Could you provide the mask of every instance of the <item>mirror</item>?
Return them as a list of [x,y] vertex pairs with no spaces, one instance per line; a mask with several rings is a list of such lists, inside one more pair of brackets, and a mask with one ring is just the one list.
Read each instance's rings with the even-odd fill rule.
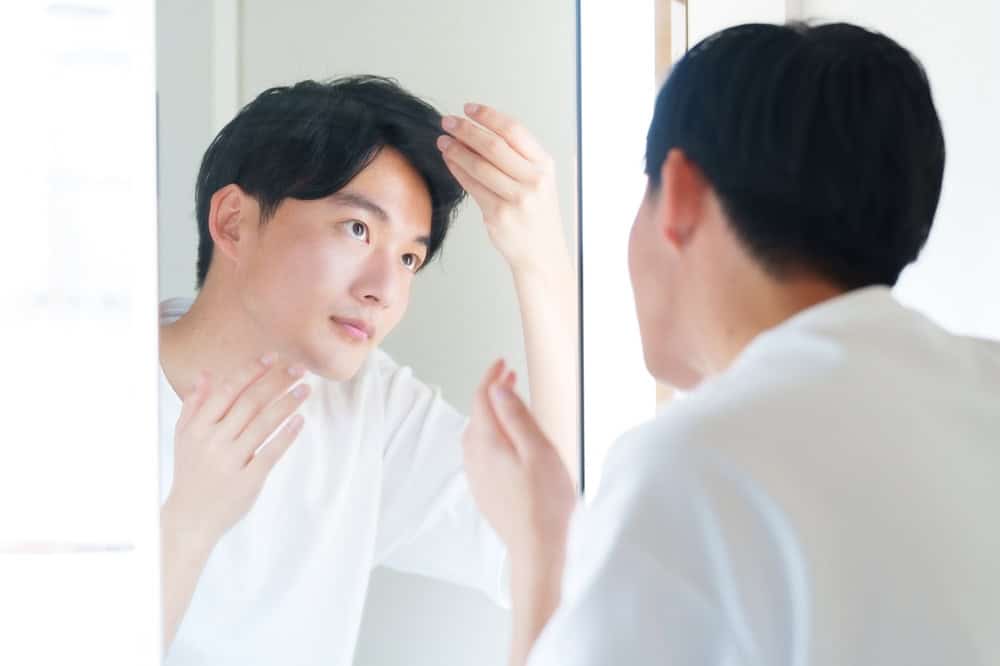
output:
[[[435,0],[431,2],[304,0],[275,3],[262,0],[158,0],[156,9],[158,110],[159,270],[162,318],[161,341],[161,499],[165,511],[184,466],[182,446],[204,450],[175,426],[194,366],[246,351],[251,341],[271,341],[279,352],[314,350],[304,361],[334,357],[355,338],[379,343],[351,347],[357,371],[338,366],[322,377],[308,368],[303,431],[266,477],[251,508],[237,507],[209,538],[181,519],[163,520],[167,663],[293,663],[300,651],[319,663],[397,664],[504,663],[509,629],[506,613],[482,592],[502,590],[503,566],[491,537],[480,528],[459,476],[461,415],[468,414],[476,387],[492,360],[502,356],[517,373],[519,390],[529,396],[529,359],[522,330],[522,309],[551,312],[545,301],[568,294],[570,326],[552,328],[537,367],[560,354],[571,370],[558,373],[564,414],[572,414],[569,465],[578,467],[575,284],[577,175],[576,7],[574,2]],[[219,162],[243,159],[240,185],[206,178],[206,221],[213,220],[211,267],[202,292],[196,289],[199,237],[194,190],[202,158],[218,132],[265,89],[362,74],[388,77],[442,113],[462,116],[464,102],[482,103],[517,118],[551,157],[561,221],[546,221],[565,245],[568,284],[522,272],[499,251],[472,196],[461,204],[436,258],[412,277],[407,308],[401,265],[374,260],[427,252],[414,238],[429,227],[427,176],[397,149],[380,151],[337,192],[358,186],[389,213],[384,223],[369,205],[317,196],[318,170],[301,166],[308,151],[334,173],[309,130],[294,113],[254,126],[220,148]],[[313,199],[284,198],[261,225],[262,197],[292,191],[297,177],[313,178]],[[322,119],[332,96],[321,86],[317,102],[289,96],[288,105]],[[367,141],[361,120],[325,145],[349,154],[353,140]],[[336,331],[313,334],[309,312],[326,307]],[[380,313],[376,332],[362,330],[375,302]],[[332,248],[322,271],[311,264],[325,246]],[[276,146],[306,151],[282,162]],[[544,228],[531,237],[535,244],[547,243]],[[257,140],[267,149],[239,152]],[[424,150],[424,159],[440,161],[440,153]]]

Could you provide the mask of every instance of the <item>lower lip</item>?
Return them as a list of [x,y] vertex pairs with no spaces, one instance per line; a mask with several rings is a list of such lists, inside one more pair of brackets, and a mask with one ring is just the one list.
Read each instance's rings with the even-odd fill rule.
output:
[[367,341],[369,337],[365,331],[355,326],[335,320],[331,320],[336,327],[352,339],[359,342]]

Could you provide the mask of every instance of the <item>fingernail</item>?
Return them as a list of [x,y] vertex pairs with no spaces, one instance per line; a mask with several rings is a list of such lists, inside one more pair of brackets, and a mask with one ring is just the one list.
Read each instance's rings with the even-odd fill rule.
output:
[[452,116],[445,116],[442,121],[442,126],[446,129],[450,131],[455,129],[458,125],[457,120]]
[[444,150],[448,148],[451,144],[453,140],[447,136],[440,136],[437,141],[437,145],[440,150]]
[[304,384],[300,384],[293,388],[291,392],[294,397],[298,399],[304,398],[308,393],[309,389],[308,385]]
[[480,105],[472,103],[467,103],[464,107],[465,112],[470,115],[477,113],[480,109]]
[[303,365],[299,364],[295,364],[288,368],[288,373],[293,377],[297,378],[302,377],[305,373],[305,369]]
[[505,402],[511,400],[511,391],[504,386],[500,385],[493,385],[490,390],[491,395],[497,402]]
[[271,366],[275,361],[277,357],[277,354],[273,352],[270,352],[260,357],[259,362],[263,365],[267,367]]

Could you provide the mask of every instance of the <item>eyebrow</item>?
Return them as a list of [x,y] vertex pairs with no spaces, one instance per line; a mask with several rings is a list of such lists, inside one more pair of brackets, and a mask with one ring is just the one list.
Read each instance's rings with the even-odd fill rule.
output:
[[[330,196],[330,200],[349,206],[365,210],[376,216],[384,223],[391,223],[390,217],[384,208],[365,196],[356,193],[346,192],[337,192]],[[428,236],[417,236],[414,241],[423,245],[429,250],[430,240]]]

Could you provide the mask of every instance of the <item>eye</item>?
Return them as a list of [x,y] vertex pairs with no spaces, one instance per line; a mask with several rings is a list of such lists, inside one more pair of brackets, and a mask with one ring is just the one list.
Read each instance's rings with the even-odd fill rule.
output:
[[369,239],[369,230],[366,224],[360,221],[354,220],[346,222],[349,234],[356,239],[367,242]]
[[403,254],[402,259],[403,265],[412,271],[416,271],[420,267],[421,263],[421,258],[416,254],[412,253],[408,253],[404,255]]

